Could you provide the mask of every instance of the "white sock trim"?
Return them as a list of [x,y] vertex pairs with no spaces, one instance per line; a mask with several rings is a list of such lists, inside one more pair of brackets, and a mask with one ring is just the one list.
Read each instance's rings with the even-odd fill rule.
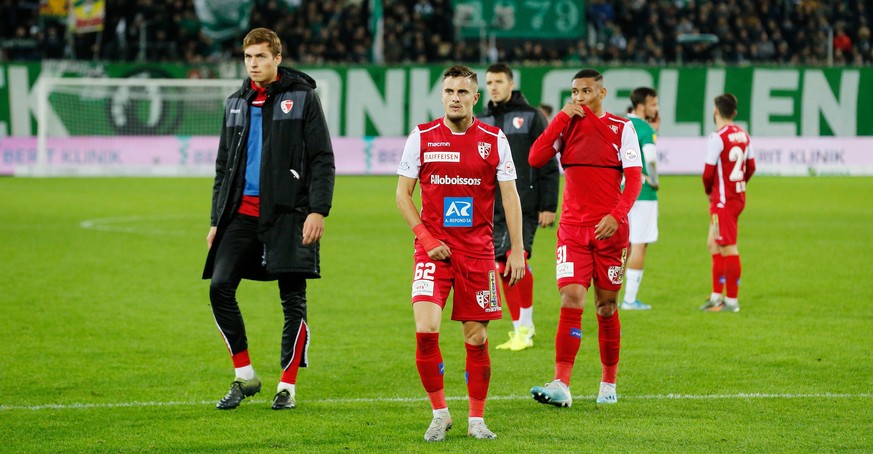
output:
[[280,381],[277,387],[277,392],[279,392],[283,390],[288,390],[291,396],[295,396],[296,394],[296,384],[292,384],[283,382]]
[[248,365],[239,368],[235,368],[235,375],[237,378],[241,378],[246,380],[250,380],[256,377],[255,372],[252,365]]
[[533,306],[526,308],[520,308],[520,313],[519,324],[522,326],[533,327]]
[[449,409],[446,407],[443,408],[439,409],[434,409],[433,408],[432,413],[434,417],[442,417],[450,419]]

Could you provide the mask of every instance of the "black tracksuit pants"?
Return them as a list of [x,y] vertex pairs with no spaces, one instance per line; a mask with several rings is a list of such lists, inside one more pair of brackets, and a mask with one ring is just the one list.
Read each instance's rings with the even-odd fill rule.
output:
[[[236,292],[247,267],[263,266],[264,244],[257,238],[258,219],[251,216],[236,214],[223,234],[216,253],[210,288],[210,299],[214,317],[232,355],[248,349],[245,327],[236,297]],[[295,350],[302,351],[299,361],[299,367],[307,367],[306,345],[309,339],[306,327],[300,327],[306,320],[306,279],[292,272],[278,275],[279,292],[284,314],[284,322],[281,353],[281,365],[283,369],[287,368],[293,359]],[[297,349],[299,342],[304,342],[302,349]]]

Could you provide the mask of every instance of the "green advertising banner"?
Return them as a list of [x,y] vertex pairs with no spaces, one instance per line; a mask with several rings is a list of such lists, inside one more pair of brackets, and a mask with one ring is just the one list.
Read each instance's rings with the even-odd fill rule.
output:
[[454,0],[455,24],[463,37],[480,37],[482,32],[502,38],[537,38],[578,39],[586,35],[585,0]]
[[[637,86],[651,86],[658,90],[662,117],[661,136],[698,137],[712,131],[712,99],[725,91],[735,94],[739,101],[738,122],[748,128],[752,135],[762,137],[873,136],[873,123],[860,120],[873,116],[873,68],[646,68],[602,67],[607,95],[605,106],[611,112],[623,114],[629,105],[628,95]],[[416,125],[444,115],[440,99],[442,66],[377,67],[373,66],[338,66],[334,67],[302,68],[316,80],[332,134],[345,137],[404,136]],[[34,136],[37,132],[36,124],[38,91],[42,77],[90,77],[200,78],[207,76],[241,81],[246,72],[241,61],[212,66],[161,65],[123,65],[80,63],[27,64],[7,63],[0,66],[0,136]],[[545,67],[521,67],[516,69],[515,84],[533,104],[546,103],[558,109],[569,100],[571,79],[579,68]],[[196,109],[175,112],[173,134],[196,134],[195,125],[220,124],[221,118],[207,119]],[[96,117],[112,114],[112,106],[92,112],[94,125],[106,120]],[[88,122],[78,122],[80,130],[70,130],[69,134],[88,135]],[[63,120],[64,114],[57,115],[50,95],[47,108]],[[483,93],[476,110],[481,110],[488,97]],[[484,80],[484,67],[475,67],[479,74]],[[167,110],[153,109],[152,116]]]

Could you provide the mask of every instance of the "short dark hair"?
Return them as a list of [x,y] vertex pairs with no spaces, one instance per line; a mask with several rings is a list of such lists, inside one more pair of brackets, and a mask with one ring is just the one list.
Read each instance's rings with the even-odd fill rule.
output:
[[469,67],[465,65],[456,65],[447,69],[443,74],[443,79],[455,77],[459,77],[468,78],[474,83],[478,86],[478,81],[476,73]]
[[597,82],[602,82],[603,78],[602,74],[597,71],[593,69],[583,69],[576,73],[573,79],[589,78],[593,78]]
[[636,108],[638,105],[645,104],[647,97],[657,97],[657,92],[653,88],[647,87],[638,87],[631,92],[630,99],[632,104],[632,108]]
[[714,99],[715,106],[722,118],[728,119],[732,119],[736,116],[738,103],[736,96],[730,93],[725,93],[718,96]]
[[548,104],[543,103],[539,103],[539,107],[547,116],[551,116],[554,110],[552,106]]
[[244,51],[249,46],[263,43],[267,43],[270,51],[274,57],[282,54],[282,42],[274,31],[266,28],[256,28],[252,30],[244,37],[242,49]]
[[485,73],[502,73],[506,75],[508,80],[513,81],[513,75],[512,71],[508,65],[502,62],[498,62],[490,65],[487,69]]

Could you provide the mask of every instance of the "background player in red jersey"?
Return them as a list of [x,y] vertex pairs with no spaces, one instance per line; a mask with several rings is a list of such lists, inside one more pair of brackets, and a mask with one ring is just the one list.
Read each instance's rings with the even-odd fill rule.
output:
[[[529,162],[533,167],[540,167],[559,151],[566,178],[562,214],[559,224],[556,273],[561,297],[561,311],[556,337],[555,371],[554,380],[546,385],[533,387],[530,392],[538,402],[567,408],[573,403],[569,388],[573,365],[581,342],[581,320],[589,286],[594,284],[602,374],[597,403],[613,403],[617,401],[615,385],[620,346],[620,326],[616,300],[621,286],[629,239],[627,215],[641,189],[641,155],[637,135],[630,120],[604,112],[602,102],[606,94],[602,74],[590,68],[577,72],[572,81],[572,101],[563,107],[532,147]],[[623,192],[621,188],[622,174],[626,180]]]
[[[450,291],[454,290],[452,319],[462,321],[466,352],[466,371],[469,402],[468,435],[483,440],[497,437],[484,423],[483,414],[491,373],[487,339],[487,323],[502,316],[494,262],[493,229],[494,204],[498,185],[510,235],[511,249],[505,273],[513,285],[525,276],[520,200],[515,185],[515,169],[507,139],[500,129],[483,123],[473,117],[473,107],[479,99],[477,75],[467,66],[454,66],[444,73],[442,94],[445,116],[415,128],[408,138],[398,170],[399,178],[396,194],[398,208],[416,236],[412,298],[417,340],[416,363],[422,383],[430,399],[434,417],[424,436],[426,441],[443,441],[452,422],[446,403],[443,377],[444,369],[439,343],[441,315]],[[417,210],[413,197],[417,181],[421,184],[421,213]]]
[[[703,179],[704,188],[710,199],[710,227],[707,244],[712,258],[712,278],[713,290],[710,297],[700,309],[713,312],[739,312],[738,293],[741,270],[740,259],[737,245],[738,225],[738,218],[745,206],[745,187],[755,171],[755,163],[748,133],[732,122],[737,113],[737,100],[734,95],[728,93],[715,97],[714,120],[718,130],[709,136]],[[723,289],[726,295],[722,300]]]

